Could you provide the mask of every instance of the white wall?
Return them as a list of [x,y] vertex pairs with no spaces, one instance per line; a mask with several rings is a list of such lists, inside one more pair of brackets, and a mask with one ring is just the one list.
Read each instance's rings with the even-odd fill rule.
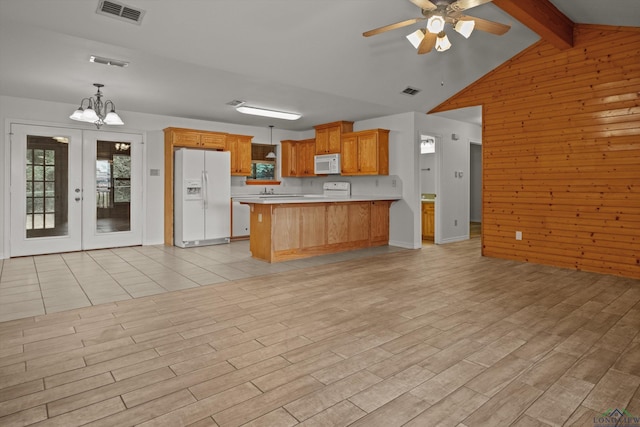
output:
[[[403,200],[393,203],[390,214],[390,244],[408,248],[421,248],[419,133],[443,135],[440,163],[438,167],[440,187],[436,205],[436,237],[442,242],[459,240],[468,235],[469,209],[467,193],[469,174],[469,139],[481,141],[481,126],[411,112],[402,114],[354,122],[354,131],[378,128],[389,129],[389,176],[363,177],[322,177],[307,179],[285,178],[276,191],[290,193],[322,193],[322,182],[338,180],[352,182],[352,194],[361,195],[380,194],[401,196]],[[144,169],[145,173],[144,197],[146,205],[144,223],[143,244],[163,244],[164,144],[163,128],[179,127],[252,135],[256,143],[270,143],[269,127],[258,127],[120,111],[126,124],[122,132],[143,134],[145,143]],[[0,179],[0,258],[8,256],[9,232],[8,204],[9,184],[9,134],[8,123],[16,122],[88,129],[96,129],[93,125],[77,123],[67,118],[77,105],[0,96],[0,130],[3,136],[0,140],[0,163],[3,167]],[[274,146],[282,139],[298,140],[313,137],[314,131],[297,132],[273,129]],[[261,188],[244,185],[244,178],[234,177],[232,181],[232,193],[246,194],[259,192]],[[457,228],[444,221],[438,221],[439,217],[459,219]],[[453,170],[463,170],[463,179],[452,179]],[[149,176],[149,169],[160,169],[160,176]],[[449,140],[452,132],[461,136],[458,142]]]

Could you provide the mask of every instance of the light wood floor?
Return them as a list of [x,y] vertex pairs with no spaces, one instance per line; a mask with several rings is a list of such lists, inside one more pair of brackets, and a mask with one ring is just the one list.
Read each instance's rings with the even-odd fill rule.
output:
[[616,408],[640,415],[640,281],[480,257],[480,238],[452,244],[424,246],[422,250],[398,252],[227,282],[0,323],[0,425],[88,425],[307,426],[497,426],[594,425],[594,418]]

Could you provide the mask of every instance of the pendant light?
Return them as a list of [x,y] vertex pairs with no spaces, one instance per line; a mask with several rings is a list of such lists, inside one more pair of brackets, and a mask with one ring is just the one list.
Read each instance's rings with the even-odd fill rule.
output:
[[[100,89],[105,85],[98,83],[93,84],[97,89],[97,93],[95,94],[95,98],[86,98],[82,99],[79,107],[70,117],[71,119],[85,122],[94,123],[99,130],[102,125],[124,125],[124,123],[115,111],[115,104],[110,100],[103,102],[102,100],[103,94]],[[87,106],[83,108],[85,101],[87,101]]]
[[270,159],[271,160],[276,159],[276,155],[274,151],[273,150],[273,129],[274,125],[269,125],[270,129],[270,141],[271,151],[268,152],[266,156],[266,159]]

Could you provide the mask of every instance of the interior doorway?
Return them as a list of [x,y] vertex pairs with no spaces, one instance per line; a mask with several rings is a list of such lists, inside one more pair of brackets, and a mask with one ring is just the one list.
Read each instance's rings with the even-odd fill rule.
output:
[[425,133],[420,133],[419,149],[420,157],[419,163],[420,171],[420,199],[421,236],[423,244],[433,244],[436,240],[436,201],[437,175],[436,171],[437,167],[436,154],[437,146],[436,142],[438,138],[436,135],[432,135]]
[[11,124],[11,143],[10,256],[21,256],[121,246],[138,245],[142,243],[142,135],[133,134],[92,131],[32,125]]
[[482,146],[480,142],[474,141],[470,141],[470,179],[469,183],[470,189],[469,193],[470,197],[469,203],[470,209],[469,215],[470,221],[470,228],[469,234],[470,238],[481,236],[482,210]]

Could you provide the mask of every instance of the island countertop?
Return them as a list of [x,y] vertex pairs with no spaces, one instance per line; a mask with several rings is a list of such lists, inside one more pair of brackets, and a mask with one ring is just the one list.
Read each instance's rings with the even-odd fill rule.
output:
[[324,196],[319,194],[317,195],[272,195],[248,197],[244,196],[234,197],[234,201],[246,204],[263,204],[267,205],[274,204],[321,203],[350,202],[369,201],[396,201],[402,199],[402,196],[375,195],[354,195],[346,197],[334,196]]

